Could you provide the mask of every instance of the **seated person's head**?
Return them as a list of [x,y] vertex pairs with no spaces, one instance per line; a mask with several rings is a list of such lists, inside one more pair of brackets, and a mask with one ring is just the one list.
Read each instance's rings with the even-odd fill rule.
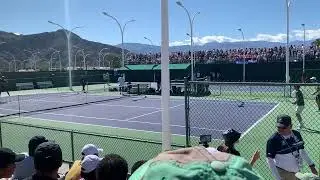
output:
[[97,166],[101,159],[101,158],[97,157],[99,156],[93,155],[88,155],[82,160],[81,165],[81,177],[85,179],[86,180],[96,180],[96,170]]
[[139,160],[141,161],[137,161],[136,164],[135,162],[131,169],[131,174],[132,174],[141,166],[147,161],[144,160]]
[[34,156],[34,153],[36,149],[38,146],[39,145],[45,142],[49,142],[48,141],[44,136],[35,136],[31,138],[28,145],[29,152],[29,156]]
[[90,155],[94,155],[99,156],[99,153],[103,152],[103,149],[97,148],[98,147],[93,144],[88,144],[84,146],[81,151],[82,159],[80,160],[83,160],[85,156]]
[[52,142],[44,142],[37,147],[34,154],[34,162],[35,168],[38,172],[45,173],[49,173],[58,172],[58,170],[62,164],[62,153],[61,149],[59,145]]
[[223,138],[225,142],[225,145],[228,147],[233,147],[235,143],[238,143],[241,136],[241,135],[242,134],[237,131],[233,129],[229,129],[224,132],[223,133]]
[[125,159],[120,156],[116,154],[108,154],[102,159],[98,165],[97,170],[96,168],[97,174],[97,179],[100,180],[125,180],[127,179],[128,171],[128,165]]
[[20,155],[15,154],[13,151],[7,148],[0,148],[0,179],[3,178],[10,178],[14,172],[16,167],[15,164],[17,162],[19,162],[25,159],[25,155],[22,154]]

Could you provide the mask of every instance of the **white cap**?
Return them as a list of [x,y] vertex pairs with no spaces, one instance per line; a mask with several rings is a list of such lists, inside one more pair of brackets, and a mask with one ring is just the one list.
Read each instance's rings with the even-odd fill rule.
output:
[[97,157],[99,156],[93,155],[88,155],[82,160],[81,165],[81,172],[85,173],[89,173],[95,170],[98,164],[102,158]]
[[100,149],[95,146],[96,145],[90,144],[85,145],[82,149],[81,153],[83,153],[81,154],[85,156],[90,155],[99,155],[100,152],[103,152],[103,149]]
[[310,80],[316,80],[316,77],[311,77]]

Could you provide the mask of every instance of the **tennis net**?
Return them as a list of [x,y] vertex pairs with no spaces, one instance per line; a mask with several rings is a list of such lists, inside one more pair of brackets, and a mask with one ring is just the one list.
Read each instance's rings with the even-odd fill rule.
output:
[[67,108],[84,105],[95,103],[99,103],[109,101],[114,101],[126,98],[126,96],[114,95],[112,96],[96,94],[88,92],[87,93],[83,92],[67,92],[63,93],[62,92],[58,93],[37,94],[27,95],[23,95],[3,97],[0,100],[0,117],[19,115],[34,113],[44,111],[54,110],[56,109]]

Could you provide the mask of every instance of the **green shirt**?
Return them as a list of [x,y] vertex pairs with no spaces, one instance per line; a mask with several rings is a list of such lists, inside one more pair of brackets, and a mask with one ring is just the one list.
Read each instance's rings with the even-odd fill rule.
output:
[[296,93],[296,98],[297,102],[296,100],[298,106],[304,106],[305,105],[304,101],[303,92],[302,94],[301,90],[297,90]]

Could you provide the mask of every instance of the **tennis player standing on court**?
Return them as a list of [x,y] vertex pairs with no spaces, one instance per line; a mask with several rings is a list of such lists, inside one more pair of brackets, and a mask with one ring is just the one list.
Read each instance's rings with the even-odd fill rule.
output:
[[119,91],[121,95],[123,91],[124,91],[125,81],[125,80],[123,76],[120,76],[118,79],[119,87]]
[[299,123],[298,127],[299,129],[304,128],[304,123],[303,125],[301,114],[304,109],[305,104],[304,99],[304,97],[299,85],[294,85],[295,93],[296,102],[295,100],[292,104],[298,105],[297,106],[296,111],[296,116]]
[[[316,91],[312,94],[316,96],[316,103],[318,107],[318,111],[320,111],[320,86],[316,86]],[[311,82],[313,83],[317,83],[317,81],[316,77],[312,77],[311,79],[310,77]]]

